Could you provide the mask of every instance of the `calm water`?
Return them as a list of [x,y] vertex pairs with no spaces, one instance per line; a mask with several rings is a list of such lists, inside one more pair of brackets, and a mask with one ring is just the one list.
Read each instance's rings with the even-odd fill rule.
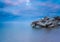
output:
[[30,22],[2,22],[4,23],[0,23],[0,42],[60,42],[60,28],[59,27],[51,30],[45,29],[32,29],[30,25]]

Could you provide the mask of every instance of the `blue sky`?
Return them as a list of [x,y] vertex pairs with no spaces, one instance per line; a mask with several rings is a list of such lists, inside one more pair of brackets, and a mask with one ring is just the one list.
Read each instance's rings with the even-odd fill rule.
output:
[[[8,20],[11,19],[9,20],[13,19],[11,20],[18,18],[16,19],[21,19],[21,20],[25,19],[26,20],[33,19],[37,19],[44,16],[53,16],[60,15],[60,0],[0,0],[0,19],[5,20],[5,19]],[[12,17],[13,17],[13,18],[12,19]],[[7,18],[8,18],[9,19],[7,19]]]

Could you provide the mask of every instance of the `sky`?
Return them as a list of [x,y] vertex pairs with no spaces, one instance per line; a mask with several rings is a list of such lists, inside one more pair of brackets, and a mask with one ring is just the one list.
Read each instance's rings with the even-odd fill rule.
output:
[[0,20],[7,20],[11,19],[9,20],[13,19],[12,20],[17,18],[18,19],[24,20],[35,19],[40,18],[44,16],[52,16],[50,17],[55,16],[60,16],[60,0],[0,0]]

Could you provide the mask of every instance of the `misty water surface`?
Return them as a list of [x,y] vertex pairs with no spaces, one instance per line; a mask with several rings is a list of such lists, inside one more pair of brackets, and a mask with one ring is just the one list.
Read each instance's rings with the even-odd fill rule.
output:
[[60,28],[59,27],[51,30],[45,29],[35,29],[31,28],[31,24],[30,26],[31,22],[26,21],[24,22],[18,22],[14,21],[16,22],[12,21],[10,22],[6,22],[0,23],[0,42],[60,42]]

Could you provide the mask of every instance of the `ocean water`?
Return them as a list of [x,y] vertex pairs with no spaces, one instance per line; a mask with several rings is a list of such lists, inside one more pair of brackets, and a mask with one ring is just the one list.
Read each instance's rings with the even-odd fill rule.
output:
[[18,22],[16,21],[11,21],[7,22],[1,22],[0,25],[0,42],[60,42],[60,28],[58,27],[54,29],[48,30],[50,29],[33,29],[31,26],[31,22],[27,21],[23,22],[23,21]]

